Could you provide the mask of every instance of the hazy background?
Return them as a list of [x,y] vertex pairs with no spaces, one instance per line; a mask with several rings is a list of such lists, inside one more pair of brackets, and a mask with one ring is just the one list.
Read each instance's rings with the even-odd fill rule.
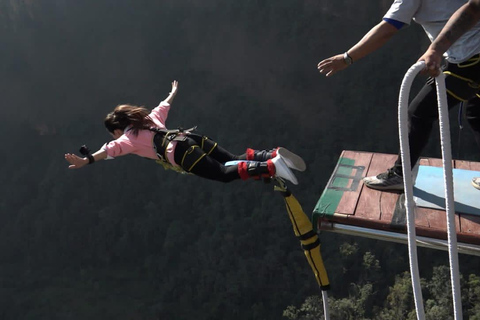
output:
[[[71,172],[63,158],[64,152],[75,152],[85,143],[95,150],[110,139],[103,126],[103,117],[118,104],[131,103],[153,108],[168,95],[173,79],[181,83],[167,122],[170,128],[198,125],[199,130],[233,152],[242,154],[247,146],[259,149],[282,145],[304,156],[309,170],[298,174],[300,185],[291,188],[309,215],[329,178],[342,149],[394,153],[398,147],[396,110],[399,86],[407,69],[419,58],[429,41],[416,23],[402,31],[384,48],[329,79],[319,74],[316,65],[320,60],[347,50],[380,20],[392,2],[385,0],[360,4],[356,1],[262,0],[154,0],[0,0],[0,77],[2,126],[0,224],[0,318],[14,319],[279,319],[287,305],[299,305],[307,296],[319,294],[313,275],[293,234],[281,197],[273,192],[273,186],[251,181],[226,185],[165,171],[152,161],[130,156]],[[333,297],[349,296],[348,285],[359,280],[355,268],[364,253],[372,249],[382,265],[377,302],[380,306],[397,273],[408,270],[407,247],[322,233],[322,250],[331,281]],[[455,158],[480,160],[468,127],[453,148]],[[424,275],[429,275],[433,264],[447,264],[446,254],[424,250]],[[350,256],[349,266],[338,259],[338,248],[344,241],[359,244],[358,256]],[[440,156],[437,133],[424,156]],[[452,115],[452,141],[459,139],[455,111]],[[469,274],[476,260],[472,258],[461,265]]]

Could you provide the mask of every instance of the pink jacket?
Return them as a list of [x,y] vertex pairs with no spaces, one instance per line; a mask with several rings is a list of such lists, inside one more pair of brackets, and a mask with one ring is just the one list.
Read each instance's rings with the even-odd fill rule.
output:
[[[112,159],[116,157],[131,154],[135,154],[139,156],[156,160],[159,159],[155,151],[153,144],[153,138],[155,133],[149,130],[139,130],[137,137],[127,128],[126,128],[123,135],[117,139],[103,145],[102,149],[106,151],[107,155],[107,159]],[[158,128],[162,129],[166,129],[165,123],[170,109],[170,104],[164,101],[162,101],[157,107],[152,110],[149,116]],[[174,158],[174,153],[176,142],[171,142],[167,148],[167,158],[172,165],[176,165]]]

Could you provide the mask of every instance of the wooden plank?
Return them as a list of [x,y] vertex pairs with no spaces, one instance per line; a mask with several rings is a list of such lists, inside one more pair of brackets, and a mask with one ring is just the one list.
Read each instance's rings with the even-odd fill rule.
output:
[[446,232],[447,226],[445,211],[430,208],[426,208],[416,207],[416,213],[415,222],[416,226],[423,227],[428,229],[432,229],[441,230]]
[[[355,160],[351,175],[354,176],[361,173],[361,177],[365,177],[366,168],[368,168],[372,157],[372,153],[360,152],[346,151],[342,151],[341,157]],[[337,207],[336,212],[344,214],[354,214],[360,194],[361,186],[364,184],[360,182],[355,190],[349,191],[345,191]],[[353,179],[350,179],[347,188],[351,188],[352,186]]]
[[471,167],[473,166],[474,168],[475,164],[467,161],[461,160],[455,160],[455,168],[459,169],[470,170],[476,170]]
[[[371,189],[363,185],[361,191],[361,195],[355,212],[356,218],[361,218],[375,220],[382,220],[382,214],[385,215],[383,220],[387,219],[386,214],[383,210],[385,206],[390,207],[396,203],[395,194],[391,195],[386,195],[382,192],[377,190]],[[396,155],[375,153],[372,157],[372,160],[365,176],[373,176],[384,172],[393,165],[397,157]],[[398,194],[396,196],[398,199]]]
[[[420,161],[420,163],[421,165],[439,167],[443,167],[443,164],[442,159],[434,158],[422,158]],[[453,163],[452,161],[452,165],[453,167]]]
[[400,195],[400,193],[396,192],[383,192],[381,193],[380,204],[381,208],[380,215],[380,220],[384,221],[384,223],[390,224],[393,218],[396,205]]
[[468,234],[480,235],[480,218],[479,216],[467,215],[462,215],[461,218],[461,224],[462,228],[461,233]]

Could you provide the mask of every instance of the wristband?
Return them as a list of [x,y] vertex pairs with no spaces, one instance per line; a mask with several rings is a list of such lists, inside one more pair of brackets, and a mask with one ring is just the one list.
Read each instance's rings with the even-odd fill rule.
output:
[[89,149],[86,145],[83,145],[79,150],[79,152],[83,155],[88,158],[88,164],[91,164],[95,162],[95,158],[91,155],[91,153]]
[[95,162],[95,158],[90,154],[88,154],[86,155],[89,161],[88,165],[89,164],[91,164]]

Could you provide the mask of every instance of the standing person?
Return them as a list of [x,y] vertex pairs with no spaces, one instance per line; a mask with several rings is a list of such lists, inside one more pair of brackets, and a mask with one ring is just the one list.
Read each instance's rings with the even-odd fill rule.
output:
[[[466,32],[478,23],[480,19],[480,0],[471,0],[462,6],[454,13],[438,36],[429,47],[419,60],[420,61],[425,61],[426,67],[425,73],[433,77],[438,76],[440,70],[443,54]],[[474,177],[471,182],[475,188],[480,190],[480,177]]]
[[[245,180],[251,177],[258,179],[265,177],[279,177],[297,184],[297,180],[289,167],[301,171],[305,170],[305,164],[302,158],[284,148],[279,148],[261,151],[248,148],[245,154],[235,155],[224,149],[208,137],[192,133],[193,129],[183,130],[167,130],[165,124],[171,104],[178,91],[178,82],[173,80],[171,91],[166,99],[150,112],[146,108],[129,105],[120,105],[107,115],[104,121],[105,126],[114,139],[92,154],[83,150],[84,158],[70,153],[65,154],[65,158],[69,163],[69,169],[78,169],[103,159],[110,159],[128,154],[135,154],[139,156],[155,160],[166,167],[178,171],[190,173],[208,179],[224,182],[228,182],[239,179]],[[241,161],[230,166],[224,166],[227,161],[250,160],[252,161]]]
[[[330,76],[344,69],[383,46],[390,39],[405,25],[413,20],[421,25],[432,42],[437,37],[451,16],[468,1],[464,0],[396,0],[384,16],[382,21],[373,28],[356,44],[344,53],[336,55],[322,61],[317,65],[320,73]],[[480,98],[476,96],[479,92],[480,74],[480,23],[477,22],[470,30],[461,35],[458,39],[445,53],[446,63],[443,71],[446,75],[447,101],[450,109],[461,102],[465,105],[467,118],[477,142],[480,148]],[[412,166],[416,164],[424,147],[427,143],[434,123],[438,118],[438,110],[434,78],[429,78],[424,86],[410,104],[408,113],[409,127],[409,141]],[[403,177],[401,159],[400,154],[394,165],[385,172],[373,177],[364,177],[364,182],[368,187],[380,190],[403,190]]]
[[427,73],[431,76],[434,77],[439,74],[443,55],[462,35],[473,27],[480,19],[480,0],[471,0],[458,9],[451,17],[445,26],[437,37],[418,61],[425,61],[426,65],[426,71],[423,73]]

